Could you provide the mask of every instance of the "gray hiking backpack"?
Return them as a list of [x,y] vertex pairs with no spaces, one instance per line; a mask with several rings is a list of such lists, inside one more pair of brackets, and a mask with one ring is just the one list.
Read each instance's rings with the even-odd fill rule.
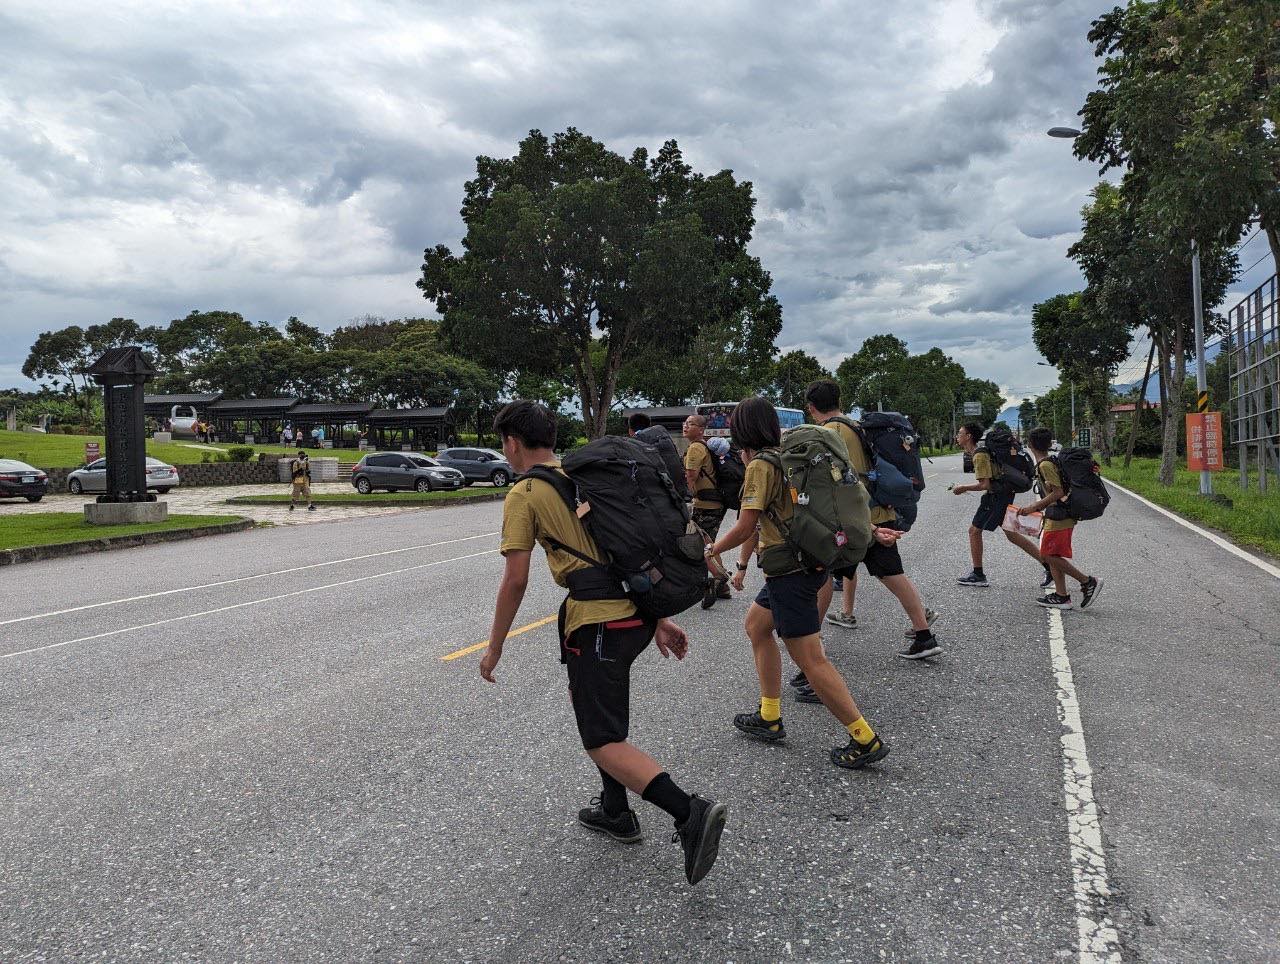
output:
[[781,471],[784,485],[793,501],[793,516],[788,522],[769,514],[784,536],[784,543],[764,551],[761,556],[761,564],[766,576],[794,571],[797,566],[809,571],[851,569],[862,560],[873,539],[869,515],[869,495],[852,468],[844,441],[834,432],[812,425],[801,425],[783,432],[779,451],[762,452],[759,456]]

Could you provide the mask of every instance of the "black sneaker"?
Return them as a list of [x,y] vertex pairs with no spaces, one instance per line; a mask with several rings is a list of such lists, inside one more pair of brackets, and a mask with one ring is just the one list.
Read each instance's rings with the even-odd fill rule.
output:
[[718,854],[719,843],[727,816],[727,806],[712,800],[702,798],[695,794],[690,798],[690,816],[682,823],[677,825],[672,837],[672,842],[679,842],[685,854],[685,870],[687,882],[692,885],[696,884],[706,876],[714,864]]
[[972,573],[966,576],[958,578],[956,582],[960,585],[975,588],[987,588],[989,585],[985,576]]
[[700,605],[703,610],[708,610],[713,607],[717,597],[714,586],[705,592]]
[[721,581],[717,583],[716,598],[720,600],[729,600],[733,599],[732,592],[727,582]]
[[1040,597],[1036,600],[1037,604],[1043,607],[1064,610],[1070,610],[1074,607],[1069,596],[1060,596],[1056,592],[1052,592]]
[[1086,582],[1081,585],[1082,599],[1080,606],[1081,609],[1089,608],[1100,592],[1103,584],[1102,581],[1091,576]]
[[[925,612],[927,627],[931,628],[940,615],[934,610],[926,608]],[[916,630],[912,627],[908,627],[905,632],[904,637],[910,640],[914,639]]]
[[290,504],[289,509],[290,512],[295,511],[296,506],[294,504]]
[[850,769],[859,769],[884,758],[890,751],[889,746],[876,735],[868,744],[860,744],[851,735],[847,746],[832,748],[830,755],[832,762],[839,767]]
[[926,640],[914,640],[908,648],[897,653],[898,657],[910,660],[918,660],[925,659],[942,654],[943,650],[934,635],[930,634]]
[[785,739],[786,735],[782,720],[772,721],[764,721],[758,710],[750,714],[745,713],[736,715],[733,722],[735,727],[747,735],[765,742],[779,742]]
[[797,687],[796,692],[796,701],[800,703],[811,704],[821,704],[821,700],[811,686],[806,684],[804,687]]
[[808,682],[805,673],[802,671],[794,675],[789,681],[789,685],[798,689],[808,686]]
[[316,508],[314,504],[310,505],[308,505],[308,511],[312,511],[312,512],[316,511]]
[[1042,590],[1047,592],[1053,589],[1055,583],[1054,578],[1050,570],[1046,566],[1045,571],[1045,578],[1040,582],[1039,587]]
[[595,797],[590,800],[591,806],[580,810],[578,814],[579,822],[585,827],[603,833],[620,842],[627,844],[636,844],[641,842],[642,834],[635,811],[628,809],[615,816],[611,816],[604,811],[601,797]]

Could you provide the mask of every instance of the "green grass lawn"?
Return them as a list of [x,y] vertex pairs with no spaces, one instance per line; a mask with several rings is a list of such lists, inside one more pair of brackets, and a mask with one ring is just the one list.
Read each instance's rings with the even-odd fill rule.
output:
[[[101,436],[86,436],[0,431],[0,458],[15,458],[40,468],[75,467],[84,464],[84,446],[86,442],[98,442],[101,450],[105,455],[105,439]],[[147,440],[147,455],[175,465],[200,464],[206,452],[214,457],[237,443],[221,442],[211,446],[193,442],[176,440],[170,443],[158,443]],[[341,462],[352,463],[357,462],[363,453],[353,449],[318,450],[307,449],[311,457],[337,457]],[[255,453],[265,453],[270,457],[280,457],[298,450],[293,447],[286,449],[278,445],[254,445]]]
[[[504,496],[507,490],[485,487],[425,493],[412,492],[377,492],[362,496],[353,489],[348,493],[318,493],[313,489],[313,501],[318,504],[362,506],[371,506],[428,504],[442,502],[483,500]],[[278,494],[236,496],[225,501],[231,505],[277,505],[290,503],[290,496],[286,491]]]
[[71,543],[96,540],[109,537],[203,527],[239,521],[238,516],[172,515],[163,523],[107,526],[97,526],[86,523],[81,513],[34,512],[4,516],[0,529],[0,549]]
[[1103,467],[1103,475],[1158,504],[1187,518],[1220,530],[1239,543],[1257,547],[1274,556],[1280,557],[1280,484],[1270,478],[1271,487],[1265,497],[1256,490],[1256,477],[1249,491],[1241,491],[1238,469],[1214,473],[1214,492],[1232,501],[1230,506],[1203,498],[1199,493],[1199,473],[1191,473],[1182,468],[1176,469],[1174,486],[1166,488],[1157,481],[1159,459],[1136,457],[1126,472],[1121,459],[1117,458],[1112,468]]

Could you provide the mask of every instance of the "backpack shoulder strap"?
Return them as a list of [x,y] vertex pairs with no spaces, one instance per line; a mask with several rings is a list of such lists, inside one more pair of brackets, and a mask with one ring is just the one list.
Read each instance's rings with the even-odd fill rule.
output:
[[[579,504],[576,485],[567,476],[548,466],[538,464],[524,474],[522,478],[540,480],[550,484],[565,503],[571,514],[575,515]],[[556,550],[568,553],[591,566],[603,568],[605,564],[569,546],[547,534],[544,539]]]

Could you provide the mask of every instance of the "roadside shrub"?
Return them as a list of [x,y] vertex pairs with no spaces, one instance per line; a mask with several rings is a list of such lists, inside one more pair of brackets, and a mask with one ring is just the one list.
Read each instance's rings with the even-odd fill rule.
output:
[[252,459],[255,453],[253,448],[249,446],[233,446],[228,448],[226,455],[229,461],[247,463]]
[[201,464],[209,464],[213,461],[212,457],[213,453],[207,452],[203,452],[201,459]]
[[217,453],[214,459],[215,462],[220,463],[228,463],[233,461],[227,454],[223,453]]

